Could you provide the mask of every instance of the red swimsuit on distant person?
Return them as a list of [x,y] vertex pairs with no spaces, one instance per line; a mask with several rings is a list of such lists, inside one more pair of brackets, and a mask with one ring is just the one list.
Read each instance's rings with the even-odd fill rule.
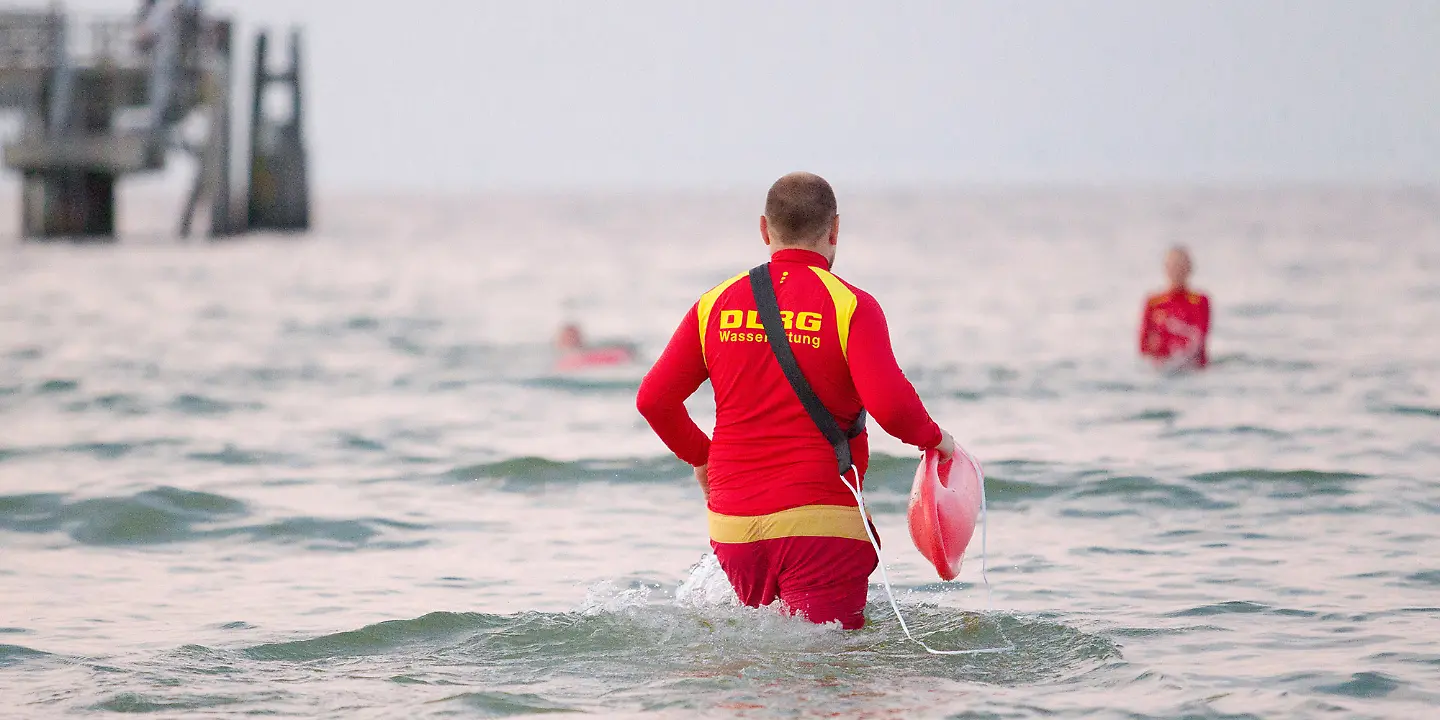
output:
[[1210,324],[1210,305],[1206,296],[1182,287],[1148,297],[1143,313],[1139,343],[1141,355],[1158,362],[1201,368],[1207,365],[1206,343]]
[[[637,407],[658,435],[679,458],[694,466],[708,465],[710,539],[715,552],[743,604],[766,606],[777,599],[815,623],[839,621],[847,630],[862,627],[869,575],[878,563],[856,503],[838,476],[835,453],[804,410],[773,355],[757,313],[747,274],[742,273],[704,294],[688,313],[639,389]],[[863,407],[888,433],[911,445],[932,449],[943,436],[894,358],[884,314],[872,296],[832,275],[822,254],[787,248],[771,255],[771,273],[788,338],[804,376],[843,429],[853,426]],[[683,402],[708,378],[717,402],[713,441],[692,421]],[[868,465],[868,437],[862,432],[850,442],[859,478]]]

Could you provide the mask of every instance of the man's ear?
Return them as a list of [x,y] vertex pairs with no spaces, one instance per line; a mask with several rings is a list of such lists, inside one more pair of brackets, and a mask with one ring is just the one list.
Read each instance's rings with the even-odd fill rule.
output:
[[837,245],[838,241],[838,235],[840,220],[838,213],[833,219],[831,231],[830,230],[828,241],[831,246]]
[[772,242],[768,229],[768,218],[764,215],[760,215],[760,230],[765,246],[771,246]]

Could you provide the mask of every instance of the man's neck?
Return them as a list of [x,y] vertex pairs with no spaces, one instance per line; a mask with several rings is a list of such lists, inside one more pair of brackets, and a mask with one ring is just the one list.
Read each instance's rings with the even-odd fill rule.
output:
[[788,246],[779,246],[771,245],[771,259],[782,253],[793,253],[785,259],[794,260],[798,259],[811,260],[818,260],[821,267],[828,269],[832,263],[823,253],[812,247]]

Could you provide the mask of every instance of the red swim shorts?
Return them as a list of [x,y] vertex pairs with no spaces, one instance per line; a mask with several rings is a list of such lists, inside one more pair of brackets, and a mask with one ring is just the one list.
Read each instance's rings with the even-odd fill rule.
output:
[[797,536],[766,539],[742,543],[710,542],[741,603],[753,607],[768,605],[779,598],[791,611],[817,624],[839,621],[844,629],[851,630],[863,627],[869,576],[877,566],[878,558],[869,541],[838,537]]

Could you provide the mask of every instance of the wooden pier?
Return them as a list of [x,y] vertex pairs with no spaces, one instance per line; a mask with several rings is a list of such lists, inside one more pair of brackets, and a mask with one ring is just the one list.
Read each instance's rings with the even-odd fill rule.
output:
[[[0,113],[17,112],[24,118],[21,131],[4,145],[4,167],[22,174],[22,235],[27,239],[114,240],[117,183],[127,175],[162,170],[173,152],[187,152],[196,157],[198,170],[177,226],[178,235],[189,236],[200,212],[210,237],[225,237],[258,230],[305,231],[310,224],[307,159],[301,129],[301,49],[299,32],[291,33],[291,67],[275,74],[266,66],[266,34],[257,36],[248,159],[241,195],[232,193],[231,89],[239,74],[232,71],[232,21],[190,10],[180,9],[158,23],[141,23],[138,17],[77,18],[52,7],[41,10],[0,10]],[[293,103],[289,116],[269,118],[263,101],[268,86],[286,85]],[[203,139],[185,138],[177,129],[203,127]]]

